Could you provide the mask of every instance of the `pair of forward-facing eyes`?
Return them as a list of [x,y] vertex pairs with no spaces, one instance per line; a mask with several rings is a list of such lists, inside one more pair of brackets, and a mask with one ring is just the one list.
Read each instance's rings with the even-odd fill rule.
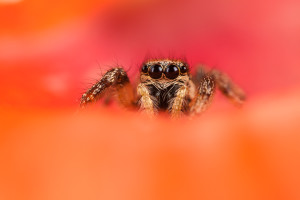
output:
[[180,66],[180,67],[172,63],[168,65],[164,68],[158,63],[157,64],[149,65],[146,64],[142,66],[141,72],[145,74],[148,74],[151,78],[156,79],[160,79],[162,76],[164,74],[166,78],[170,79],[174,79],[178,77],[180,75],[186,75],[188,71],[188,69],[187,65],[184,64]]

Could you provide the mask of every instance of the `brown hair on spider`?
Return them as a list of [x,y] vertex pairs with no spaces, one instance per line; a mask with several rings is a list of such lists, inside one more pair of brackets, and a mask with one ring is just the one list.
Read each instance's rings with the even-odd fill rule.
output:
[[[169,112],[174,119],[184,114],[192,116],[199,114],[206,110],[214,95],[216,87],[227,97],[237,104],[242,104],[245,98],[245,94],[239,87],[235,85],[227,75],[217,70],[206,70],[203,66],[197,67],[193,79],[190,73],[188,62],[176,59],[156,59],[146,61],[141,65],[140,72],[140,78],[139,82],[135,87],[131,84],[127,75],[123,68],[113,68],[105,73],[103,77],[81,96],[81,107],[84,107],[88,104],[96,101],[108,92],[112,92],[116,94],[117,99],[120,104],[126,107],[136,107],[145,112],[151,116],[161,111]],[[107,90],[112,87],[115,90]]]

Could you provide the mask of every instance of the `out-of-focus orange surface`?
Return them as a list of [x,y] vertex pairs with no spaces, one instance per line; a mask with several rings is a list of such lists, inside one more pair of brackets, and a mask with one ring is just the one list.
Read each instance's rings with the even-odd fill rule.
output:
[[[291,0],[279,1],[242,1],[216,0],[210,1],[152,0],[138,1],[134,0],[118,1],[66,1],[62,2],[27,0],[0,0],[0,199],[174,199],[300,199],[299,148],[300,90],[300,2]],[[200,117],[190,120],[185,118],[172,122],[164,116],[151,120],[135,111],[128,112],[113,106],[107,108],[97,105],[86,111],[78,111],[78,100],[83,91],[111,66],[122,65],[133,81],[144,55],[184,57],[193,65],[203,63],[226,72],[247,92],[248,100],[242,109],[235,108],[218,94],[209,111]]]
[[251,1],[235,2],[227,0],[199,1],[194,0],[184,1],[179,0],[173,1],[137,1],[133,0],[123,1],[66,1],[59,3],[44,1],[26,0],[15,3],[2,3],[10,0],[1,0],[0,5],[0,104],[7,106],[19,106],[58,107],[75,106],[81,93],[107,69],[118,64],[128,70],[129,75],[133,78],[145,56],[162,56],[185,57],[193,67],[196,63],[203,63],[226,72],[245,90],[250,97],[272,92],[282,91],[299,86],[300,20],[300,3],[296,1]]
[[297,95],[285,94],[286,97],[275,96],[273,103],[266,99],[251,103],[241,111],[224,113],[212,114],[191,120],[183,119],[179,121],[171,121],[162,117],[152,120],[138,114],[121,111],[111,112],[110,108],[83,111],[75,114],[65,110],[47,111],[33,111],[29,115],[18,111],[4,111],[2,121],[5,125],[1,127],[0,163],[0,199],[129,199],[258,199],[300,199],[299,183],[300,184],[299,162],[300,150],[300,129],[299,120],[300,116],[299,93]]

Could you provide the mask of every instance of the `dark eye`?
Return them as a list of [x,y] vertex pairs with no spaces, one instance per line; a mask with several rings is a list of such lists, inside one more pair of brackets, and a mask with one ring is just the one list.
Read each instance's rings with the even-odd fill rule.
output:
[[151,66],[149,70],[149,74],[151,78],[156,79],[157,79],[161,78],[163,70],[163,68],[158,64],[154,64],[156,65]]
[[180,72],[182,73],[186,73],[188,70],[188,69],[186,65],[182,65],[180,68]]
[[144,73],[148,73],[148,66],[147,65],[143,65],[142,69],[140,70]]
[[177,66],[173,64],[169,65],[165,70],[165,76],[169,79],[173,79],[177,78],[179,74],[179,70]]

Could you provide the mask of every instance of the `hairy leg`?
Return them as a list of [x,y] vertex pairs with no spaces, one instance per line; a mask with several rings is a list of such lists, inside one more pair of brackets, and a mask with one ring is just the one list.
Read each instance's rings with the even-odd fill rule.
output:
[[242,105],[246,98],[246,96],[242,89],[237,86],[227,75],[217,70],[212,70],[210,73],[214,78],[218,87],[221,92],[235,104],[238,105]]
[[208,75],[203,76],[202,80],[201,80],[197,90],[194,98],[191,102],[189,106],[190,110],[190,114],[191,116],[199,114],[205,111],[211,102],[212,99],[215,92],[215,82],[214,77],[208,74]]
[[231,100],[234,104],[238,105],[242,105],[246,98],[246,96],[242,89],[237,86],[227,75],[217,70],[210,70],[212,71],[207,70],[204,66],[201,66],[196,69],[196,73],[192,80],[196,83],[197,83],[201,82],[202,78],[209,74],[214,77],[214,79],[218,88],[222,93],[224,95]]
[[103,96],[104,93],[109,89],[115,89],[112,91],[115,91],[117,95],[117,99],[119,103],[127,107],[134,106],[135,103],[133,89],[131,85],[128,77],[125,71],[121,68],[113,68],[105,73],[103,77],[95,84],[83,94],[80,103],[80,107],[84,107],[88,104],[96,101]]
[[174,97],[171,109],[171,118],[178,118],[180,117],[182,113],[182,109],[186,96],[188,89],[186,85],[182,85],[178,90],[175,97]]
[[151,98],[148,90],[146,86],[142,83],[140,83],[137,88],[137,92],[140,97],[140,105],[141,109],[145,111],[148,115],[152,117],[155,113],[154,112],[154,107],[153,102]]

